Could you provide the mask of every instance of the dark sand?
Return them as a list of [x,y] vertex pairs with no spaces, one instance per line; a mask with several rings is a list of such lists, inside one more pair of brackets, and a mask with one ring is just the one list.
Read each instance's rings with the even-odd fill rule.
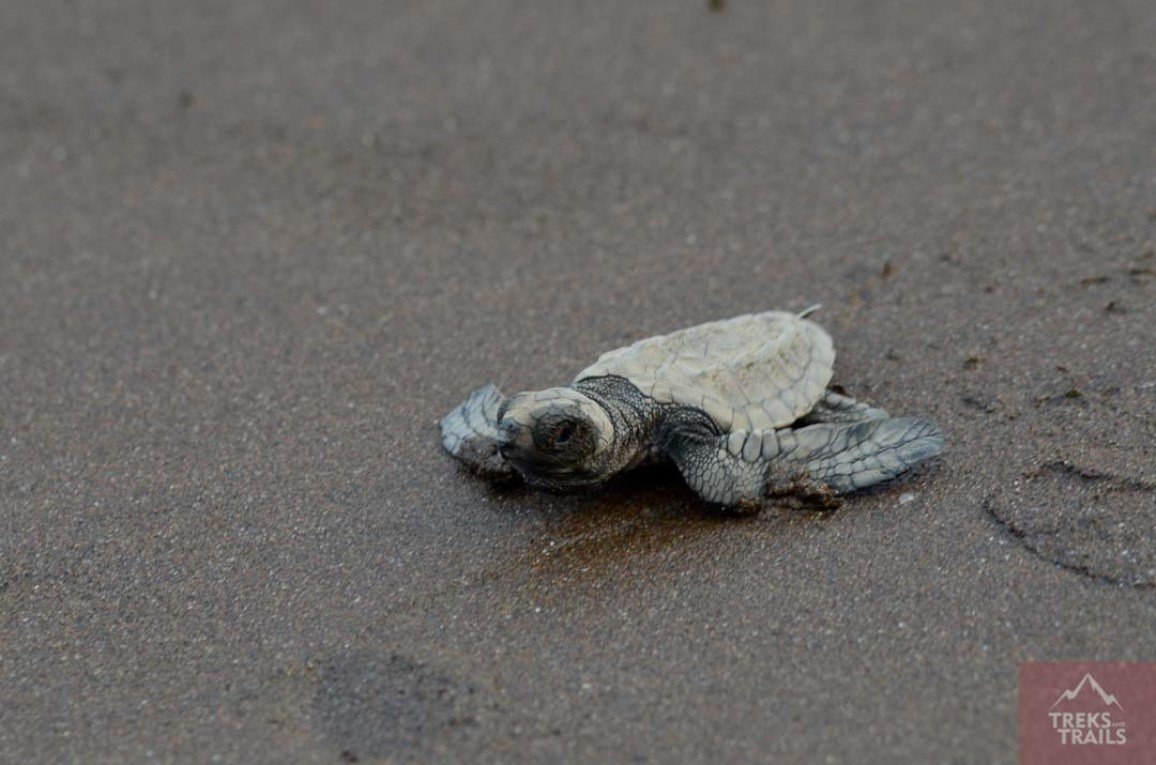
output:
[[[970,763],[1015,761],[1017,664],[1032,659],[1156,660],[1156,11],[1150,1],[730,2],[717,14],[704,2],[85,2],[6,0],[0,33],[0,762],[312,762],[369,761]],[[770,510],[754,520],[721,519],[667,473],[638,476],[582,498],[489,492],[439,451],[435,420],[488,378],[511,390],[563,382],[602,351],[657,332],[756,310],[816,303],[839,348],[838,376],[850,392],[896,412],[935,417],[951,438],[939,467],[829,515]]]

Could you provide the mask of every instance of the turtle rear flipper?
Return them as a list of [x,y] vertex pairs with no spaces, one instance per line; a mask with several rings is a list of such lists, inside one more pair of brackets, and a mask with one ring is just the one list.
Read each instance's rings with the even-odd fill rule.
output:
[[514,478],[516,474],[512,467],[499,453],[498,413],[505,398],[492,383],[472,391],[463,403],[454,409],[441,420],[440,427],[443,446],[447,452],[481,475],[497,479]]
[[888,413],[884,410],[828,389],[811,411],[802,417],[799,422],[805,425],[824,423],[853,423],[867,420],[884,419],[889,417]]

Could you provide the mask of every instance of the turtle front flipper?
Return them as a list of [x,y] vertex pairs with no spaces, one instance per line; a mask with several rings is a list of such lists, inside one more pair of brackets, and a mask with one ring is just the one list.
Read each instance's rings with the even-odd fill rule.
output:
[[498,413],[505,399],[492,383],[472,391],[465,401],[442,419],[440,425],[443,446],[447,452],[484,477],[494,480],[508,480],[517,477],[514,469],[499,453]]
[[902,417],[870,419],[850,424],[820,424],[776,433],[780,451],[777,460],[782,463],[802,466],[810,478],[824,484],[839,494],[860,490],[890,480],[940,453],[944,442],[942,431],[933,421]]
[[659,448],[675,462],[688,484],[706,501],[747,511],[757,510],[766,500],[810,508],[831,509],[841,504],[838,496],[890,480],[941,451],[944,436],[933,422],[908,418],[872,419],[850,424],[819,424],[796,429],[719,433],[713,424],[682,418],[665,428]]

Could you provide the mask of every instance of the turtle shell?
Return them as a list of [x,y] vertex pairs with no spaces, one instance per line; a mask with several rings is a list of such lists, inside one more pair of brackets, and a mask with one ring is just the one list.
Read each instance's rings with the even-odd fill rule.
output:
[[818,325],[793,313],[773,311],[707,323],[649,339],[603,354],[595,363],[578,374],[574,381],[611,375],[623,377],[656,401],[697,407],[707,412],[724,431],[764,430],[785,427],[809,412],[822,397],[832,377],[835,354],[830,336]]

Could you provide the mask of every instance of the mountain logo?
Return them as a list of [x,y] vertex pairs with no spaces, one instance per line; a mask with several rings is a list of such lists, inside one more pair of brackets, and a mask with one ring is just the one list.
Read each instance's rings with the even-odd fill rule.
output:
[[1025,661],[1018,668],[1018,703],[1019,765],[1156,765],[1156,662],[1090,661]]
[[1125,744],[1127,740],[1126,724],[1119,714],[1124,711],[1116,696],[1107,692],[1090,673],[1085,673],[1079,682],[1072,688],[1063,691],[1052,705],[1048,713],[1052,728],[1058,737],[1062,746],[1112,746]]
[[1097,694],[1105,706],[1114,706],[1122,710],[1122,708],[1115,695],[1108,694],[1090,673],[1086,673],[1077,686],[1073,689],[1064,691],[1052,706],[1053,709],[1057,706],[1064,702],[1076,700],[1083,689],[1088,686]]

